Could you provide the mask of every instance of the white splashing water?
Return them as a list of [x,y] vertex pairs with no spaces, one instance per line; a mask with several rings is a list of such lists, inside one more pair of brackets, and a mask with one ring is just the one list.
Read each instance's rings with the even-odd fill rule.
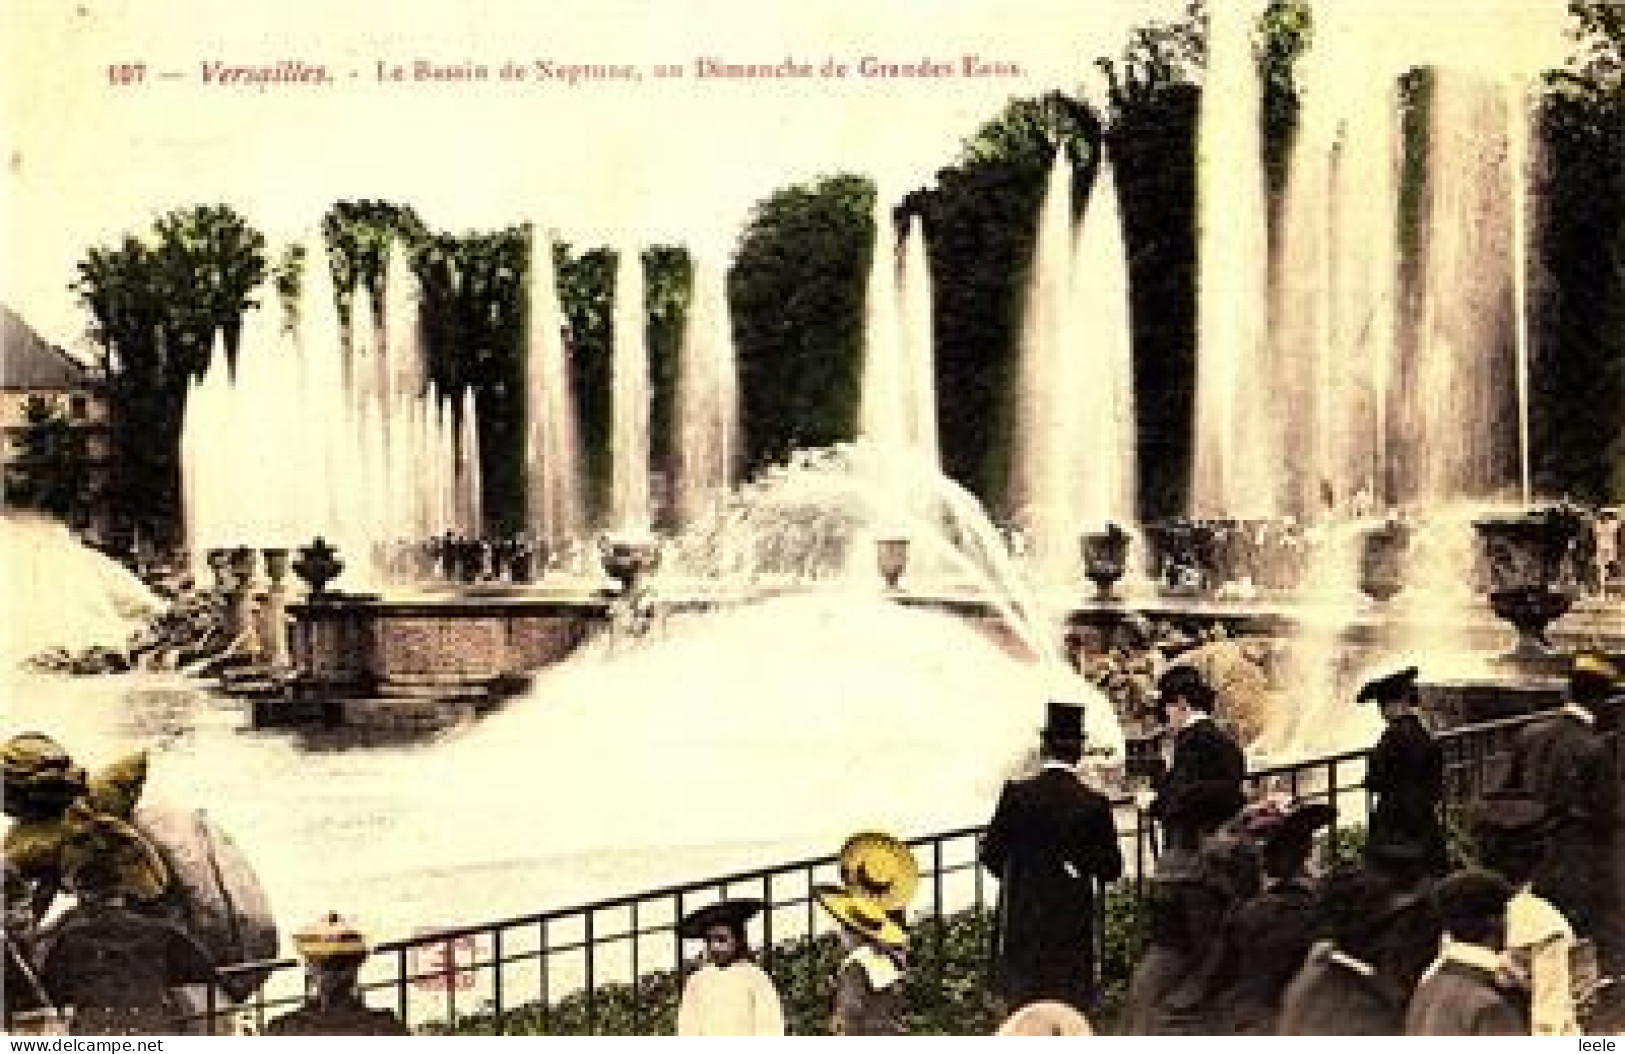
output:
[[692,292],[682,342],[678,391],[677,453],[680,460],[677,484],[677,509],[680,526],[691,524],[732,488],[738,466],[739,436],[737,372],[724,269],[715,261],[701,255],[693,255]]
[[526,392],[527,426],[526,438],[527,522],[532,536],[551,545],[578,535],[584,521],[581,475],[582,462],[566,347],[563,335],[564,319],[558,292],[551,237],[533,228],[530,236],[526,360]]
[[1260,117],[1260,85],[1252,47],[1253,21],[1258,11],[1253,3],[1220,3],[1209,7],[1208,58],[1198,128],[1198,327],[1195,438],[1190,510],[1197,517],[1260,518],[1277,512],[1279,475],[1284,467],[1275,427],[1281,415],[1256,380],[1266,376],[1264,316],[1267,302],[1267,236]]
[[648,530],[652,522],[650,494],[650,437],[649,433],[650,389],[643,268],[640,252],[634,248],[625,248],[618,255],[616,277],[612,345],[611,500],[610,525],[618,529]]

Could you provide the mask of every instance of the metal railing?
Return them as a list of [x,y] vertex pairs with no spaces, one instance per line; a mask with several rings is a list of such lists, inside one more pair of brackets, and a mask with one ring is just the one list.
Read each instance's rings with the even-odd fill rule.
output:
[[[777,955],[836,931],[815,905],[814,885],[838,881],[837,858],[832,854],[551,910],[379,944],[363,970],[362,987],[371,1006],[393,1008],[409,1026],[430,1030],[467,1028],[500,1033],[523,1015],[527,1029],[598,1032],[611,1004],[637,1030],[674,1011],[682,974],[689,965],[676,925],[690,911],[723,898],[754,897],[766,905],[759,918],[762,965],[772,974]],[[944,940],[943,920],[959,911],[988,909],[993,891],[976,858],[984,827],[977,825],[911,839],[922,877],[915,911],[916,939]],[[1370,801],[1364,785],[1366,749],[1257,770],[1246,777],[1251,791],[1280,790],[1301,799],[1332,802],[1338,811],[1331,833],[1368,817]],[[1439,735],[1446,756],[1447,804],[1461,804],[1492,784],[1511,737],[1533,714],[1460,727]],[[230,968],[268,972],[268,979],[248,1002],[229,1008],[209,1007],[193,1019],[220,1032],[245,1026],[256,1030],[303,1000],[301,965],[291,958]],[[1149,821],[1127,797],[1113,802],[1126,873],[1116,886],[1141,901],[1155,858]],[[1106,896],[1097,902],[1096,941],[1103,939]],[[940,947],[924,961],[941,963]]]

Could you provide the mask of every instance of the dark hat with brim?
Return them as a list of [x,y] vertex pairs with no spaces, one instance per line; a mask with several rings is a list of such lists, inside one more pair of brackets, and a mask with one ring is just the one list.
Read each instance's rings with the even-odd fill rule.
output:
[[1432,899],[1441,919],[1448,929],[1452,923],[1464,920],[1492,918],[1505,912],[1507,904],[1516,894],[1516,888],[1500,875],[1484,870],[1462,870],[1447,876],[1435,885],[1432,892]]
[[1265,847],[1310,839],[1315,831],[1332,823],[1336,816],[1336,808],[1325,802],[1312,802],[1294,806],[1287,810],[1281,820],[1262,835]]
[[723,901],[705,906],[690,913],[681,920],[678,926],[678,935],[684,939],[704,939],[712,927],[723,926],[741,933],[747,922],[763,910],[764,902],[758,899],[738,899]]
[[1171,698],[1181,698],[1196,709],[1212,712],[1216,703],[1217,695],[1214,689],[1208,685],[1196,668],[1187,664],[1176,664],[1165,670],[1157,681],[1155,707],[1157,720],[1165,725],[1169,719],[1167,706]]
[[1380,703],[1406,700],[1414,691],[1420,669],[1415,665],[1394,673],[1368,681],[1361,689],[1356,698],[1357,703],[1375,702]]

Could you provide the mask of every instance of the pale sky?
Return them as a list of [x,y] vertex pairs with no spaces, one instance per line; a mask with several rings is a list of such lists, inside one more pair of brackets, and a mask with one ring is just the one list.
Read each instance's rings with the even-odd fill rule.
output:
[[[48,339],[74,346],[86,320],[66,288],[86,247],[140,229],[168,208],[200,203],[231,203],[278,245],[313,229],[328,204],[342,198],[383,198],[413,205],[433,228],[486,229],[534,218],[579,245],[680,241],[711,252],[730,248],[750,206],[779,187],[842,170],[871,175],[891,197],[928,182],[964,139],[1011,98],[1076,87],[1095,56],[1119,54],[1130,27],[1179,10],[1175,0],[477,0],[0,0],[4,40],[0,134],[5,162],[0,300],[18,308]],[[1556,61],[1552,29],[1561,0],[1458,0],[1442,3],[1358,3],[1355,10],[1382,22],[1394,47],[1426,47],[1500,69]],[[246,87],[204,84],[203,64],[274,66],[280,60],[327,66],[332,85]],[[511,60],[534,69],[535,62],[629,64],[643,68],[642,82],[500,82],[499,67]],[[705,56],[735,63],[808,62],[815,77],[788,81],[698,80],[693,62]],[[410,66],[420,58],[441,66],[482,62],[493,78],[486,83],[378,83],[377,62]],[[956,75],[929,79],[863,79],[854,67],[864,55],[896,63],[930,60],[952,64]],[[959,73],[967,53],[1018,64],[1021,76],[970,78]],[[110,86],[109,64],[146,62],[145,84]],[[844,80],[815,76],[829,58],[853,67]],[[683,80],[655,79],[655,62],[685,65]]]

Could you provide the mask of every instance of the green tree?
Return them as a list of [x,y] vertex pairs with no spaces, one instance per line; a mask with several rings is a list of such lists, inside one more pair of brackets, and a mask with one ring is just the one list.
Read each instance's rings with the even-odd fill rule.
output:
[[160,216],[147,236],[128,235],[115,245],[90,248],[77,266],[78,276],[71,287],[92,317],[91,333],[103,351],[108,375],[116,485],[109,496],[118,524],[154,537],[175,538],[179,503],[179,439],[188,382],[205,372],[216,332],[224,333],[228,368],[233,371],[244,311],[259,306],[254,294],[267,275],[264,237],[228,205],[181,208]]
[[71,523],[80,522],[88,509],[94,507],[98,496],[92,492],[90,466],[84,436],[73,427],[58,399],[31,394],[23,405],[24,424],[20,449],[7,467],[5,501],[9,505],[40,510]]
[[744,457],[748,469],[784,459],[792,449],[826,445],[854,437],[858,402],[865,287],[873,239],[872,209],[876,190],[868,179],[852,175],[838,175],[780,190],[754,208],[727,279],[739,368]]

